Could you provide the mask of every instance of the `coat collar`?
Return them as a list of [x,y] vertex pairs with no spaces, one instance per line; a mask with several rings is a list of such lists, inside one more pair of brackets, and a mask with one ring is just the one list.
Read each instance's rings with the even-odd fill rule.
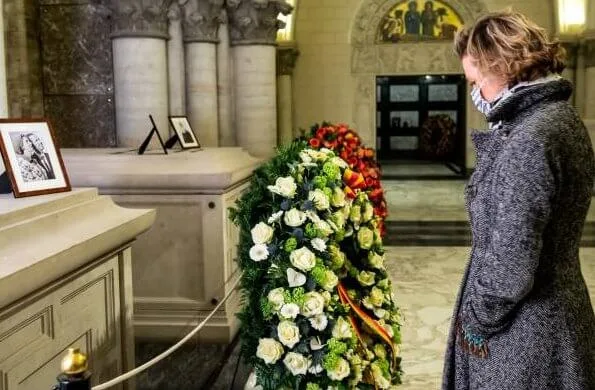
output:
[[528,109],[537,104],[544,102],[564,101],[568,100],[572,93],[573,89],[572,84],[568,81],[561,78],[557,78],[547,82],[524,86],[514,90],[509,96],[506,96],[493,107],[487,117],[488,122],[495,123],[502,121],[508,121]]

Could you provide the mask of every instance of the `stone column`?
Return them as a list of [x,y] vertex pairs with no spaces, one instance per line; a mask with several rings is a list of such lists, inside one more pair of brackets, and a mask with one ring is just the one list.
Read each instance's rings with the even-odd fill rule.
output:
[[595,0],[587,1],[588,6],[586,24],[586,30],[584,34],[581,49],[584,60],[584,108],[583,113],[585,122],[593,140],[595,143]]
[[[0,12],[0,30],[3,39],[0,39],[0,60],[2,61],[0,64],[0,117],[8,117],[8,102],[7,89],[6,54],[5,50],[4,27],[4,12]],[[0,165],[0,173],[4,170],[1,163]],[[2,1],[0,1],[0,6],[2,5]],[[3,8],[0,8],[0,11],[3,11]]]
[[217,80],[217,52],[218,32],[224,0],[190,0],[183,5],[183,24],[185,48],[187,105],[187,113],[190,124],[199,138],[200,143],[204,146],[216,147],[219,143]]
[[169,24],[169,34],[170,38],[167,44],[168,74],[169,88],[169,114],[173,116],[183,116],[186,112],[186,103],[184,53],[183,36],[181,18],[181,9],[178,2],[174,1],[170,6],[168,14]]
[[277,30],[285,24],[276,18],[281,13],[288,15],[293,8],[283,0],[227,0],[227,10],[230,20],[230,35],[232,48],[233,66],[236,134],[239,145],[255,156],[264,157],[272,156],[277,145],[276,71],[276,51],[275,47]]
[[280,146],[288,143],[294,139],[295,135],[293,130],[294,126],[293,119],[293,79],[292,75],[299,52],[292,44],[285,46],[281,46],[277,48],[277,93],[278,115],[278,142]]
[[114,24],[112,38],[116,108],[116,122],[118,145],[138,147],[151,128],[148,116],[152,115],[161,133],[165,135],[168,127],[168,86],[166,41],[168,37],[167,8],[168,0],[118,0],[112,2]]
[[218,35],[219,37],[219,43],[217,47],[217,74],[218,96],[219,146],[236,146],[236,137],[233,128],[232,81],[231,83],[231,62],[230,43],[227,12],[223,8],[221,19],[223,25],[219,29]]
[[579,49],[579,45],[578,41],[574,40],[561,40],[562,45],[566,51],[567,59],[566,63],[566,67],[562,74],[564,78],[570,81],[574,84],[574,90],[573,95],[571,99],[572,104],[578,109],[578,102],[576,97],[578,92],[577,77],[578,74],[577,69]]

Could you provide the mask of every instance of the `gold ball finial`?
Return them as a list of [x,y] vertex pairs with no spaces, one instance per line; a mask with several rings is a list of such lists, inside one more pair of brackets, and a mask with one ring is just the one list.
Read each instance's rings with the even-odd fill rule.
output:
[[83,373],[87,371],[88,367],[87,356],[81,352],[79,348],[69,348],[66,356],[62,359],[61,364],[61,369],[64,374],[69,375],[75,375]]

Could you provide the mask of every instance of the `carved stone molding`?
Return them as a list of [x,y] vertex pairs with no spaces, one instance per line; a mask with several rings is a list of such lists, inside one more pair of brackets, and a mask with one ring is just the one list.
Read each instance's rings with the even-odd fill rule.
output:
[[285,24],[277,18],[279,14],[288,15],[294,8],[283,0],[226,0],[227,13],[229,17],[230,25],[230,37],[232,45],[246,45],[255,44],[276,45],[277,30],[285,26]]
[[294,47],[277,47],[277,75],[292,75],[294,70],[297,59],[299,55],[299,51]]
[[112,0],[111,6],[113,19],[112,38],[123,37],[145,37],[168,38],[168,16],[172,0]]
[[168,10],[167,17],[169,21],[177,21],[181,19],[181,14],[182,12],[180,3],[176,1],[173,1],[170,6]]
[[222,13],[225,1],[223,0],[189,0],[183,6],[183,20],[184,42],[209,42],[218,43],[218,29],[220,24],[224,21]]

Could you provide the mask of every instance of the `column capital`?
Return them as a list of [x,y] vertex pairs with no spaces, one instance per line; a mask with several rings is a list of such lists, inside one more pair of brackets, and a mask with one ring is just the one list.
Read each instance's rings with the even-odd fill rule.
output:
[[292,75],[295,67],[296,61],[300,53],[298,49],[294,46],[277,46],[277,75]]
[[190,0],[183,4],[183,29],[185,42],[207,42],[218,43],[218,29],[220,24],[225,21],[222,13],[225,1],[223,0]]
[[230,36],[232,45],[256,45],[260,44],[269,45],[276,45],[276,32],[286,24],[277,18],[280,13],[287,15],[292,12],[293,7],[284,0],[226,0],[226,6],[229,17],[230,25]]
[[167,39],[169,37],[168,32],[168,17],[170,0],[112,0],[111,7],[113,17],[112,34],[112,38],[123,37],[151,37]]

